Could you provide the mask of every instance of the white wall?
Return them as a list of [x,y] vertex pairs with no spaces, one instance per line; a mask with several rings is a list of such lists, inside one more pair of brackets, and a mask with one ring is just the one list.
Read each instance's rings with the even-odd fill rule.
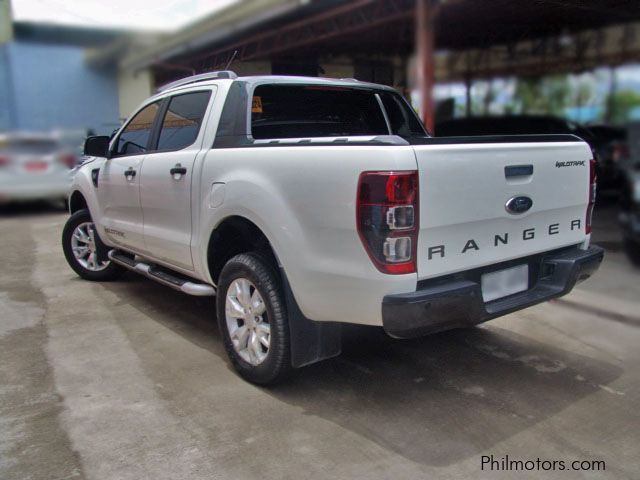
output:
[[153,83],[152,73],[148,70],[142,70],[137,72],[133,72],[128,70],[120,70],[118,74],[119,100],[119,115],[121,120],[127,119],[139,105],[153,93],[152,87]]

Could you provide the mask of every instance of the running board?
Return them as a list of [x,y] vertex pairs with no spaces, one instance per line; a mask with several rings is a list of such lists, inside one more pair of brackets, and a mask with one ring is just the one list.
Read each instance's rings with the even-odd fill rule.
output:
[[110,250],[108,253],[108,258],[115,263],[128,269],[143,275],[155,281],[187,294],[195,296],[215,296],[216,291],[212,286],[207,284],[194,282],[189,278],[154,265],[137,260],[116,250]]

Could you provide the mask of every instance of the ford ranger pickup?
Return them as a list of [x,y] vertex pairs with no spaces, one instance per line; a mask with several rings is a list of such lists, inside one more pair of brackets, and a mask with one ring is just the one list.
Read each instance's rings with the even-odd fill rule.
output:
[[341,323],[381,326],[392,337],[409,338],[447,329],[468,327],[565,294],[599,268],[604,250],[590,245],[591,215],[595,199],[595,170],[589,145],[574,135],[542,135],[440,138],[430,137],[409,104],[393,88],[354,80],[274,76],[240,77],[229,71],[202,74],[173,82],[148,99],[112,137],[89,137],[84,146],[88,159],[76,170],[69,201],[70,215],[62,235],[63,251],[71,268],[82,278],[95,281],[113,280],[128,269],[190,295],[216,297],[216,315],[228,356],[241,377],[262,385],[280,380],[291,370],[341,353]]

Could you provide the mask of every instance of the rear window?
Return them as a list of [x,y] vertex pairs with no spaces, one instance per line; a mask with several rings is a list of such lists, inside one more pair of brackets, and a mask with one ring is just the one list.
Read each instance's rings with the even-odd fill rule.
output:
[[[420,130],[419,136],[424,134],[413,114],[402,100],[393,98],[397,95],[388,92],[319,85],[262,85],[255,89],[252,103],[251,126],[253,139],[356,136],[388,135],[392,133],[404,136],[408,136]],[[392,132],[390,132],[380,102],[385,104]],[[413,116],[414,125],[408,120]]]

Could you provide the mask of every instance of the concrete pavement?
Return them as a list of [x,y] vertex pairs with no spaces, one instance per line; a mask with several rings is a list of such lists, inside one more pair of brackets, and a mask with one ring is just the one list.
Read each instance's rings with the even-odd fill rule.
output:
[[[396,341],[371,328],[346,328],[343,356],[298,371],[288,384],[265,390],[246,383],[234,374],[226,359],[214,321],[212,300],[186,296],[131,273],[115,283],[99,284],[82,281],[66,266],[58,241],[66,215],[28,211],[0,217],[2,269],[0,273],[0,479],[304,479],[522,478],[636,478],[640,468],[640,348],[640,271],[634,270],[624,258],[610,211],[598,212],[595,236],[609,249],[602,271],[566,298],[507,316],[471,330],[449,332],[411,341]],[[481,470],[482,457],[522,459],[605,461],[605,472],[544,471],[512,472]]]

